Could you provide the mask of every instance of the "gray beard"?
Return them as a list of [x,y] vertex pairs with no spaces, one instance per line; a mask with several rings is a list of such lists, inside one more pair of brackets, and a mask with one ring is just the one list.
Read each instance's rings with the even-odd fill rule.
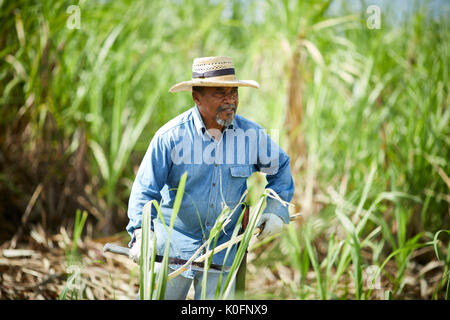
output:
[[232,124],[234,118],[232,119],[224,120],[220,119],[218,115],[216,117],[216,121],[218,124],[222,126],[227,127]]
[[236,107],[233,103],[232,105],[224,105],[219,107],[216,116],[216,122],[220,125],[226,127],[227,127],[232,124],[233,120],[234,120],[234,116],[229,119],[224,120],[219,117],[219,115],[221,112],[223,110],[227,108],[232,107],[234,111],[234,115],[236,111]]

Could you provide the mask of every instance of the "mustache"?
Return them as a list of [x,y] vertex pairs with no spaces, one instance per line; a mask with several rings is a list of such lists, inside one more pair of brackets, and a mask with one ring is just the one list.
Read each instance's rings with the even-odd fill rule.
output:
[[231,108],[234,111],[232,112],[236,112],[237,107],[236,106],[235,104],[225,104],[227,105],[222,105],[218,107],[217,112],[218,113],[222,112],[223,110]]

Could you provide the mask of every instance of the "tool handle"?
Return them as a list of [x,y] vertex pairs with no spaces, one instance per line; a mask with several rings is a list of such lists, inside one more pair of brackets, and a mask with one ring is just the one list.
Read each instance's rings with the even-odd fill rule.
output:
[[129,255],[130,249],[126,247],[124,247],[114,244],[110,243],[106,243],[103,248],[104,253],[105,252],[109,252],[107,251],[114,253],[126,256],[128,257]]

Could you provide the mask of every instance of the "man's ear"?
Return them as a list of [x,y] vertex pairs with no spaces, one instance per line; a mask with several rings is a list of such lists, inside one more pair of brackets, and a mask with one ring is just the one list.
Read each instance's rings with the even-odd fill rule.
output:
[[194,90],[192,92],[192,97],[194,101],[197,104],[195,105],[199,105],[200,103],[199,94],[200,93]]

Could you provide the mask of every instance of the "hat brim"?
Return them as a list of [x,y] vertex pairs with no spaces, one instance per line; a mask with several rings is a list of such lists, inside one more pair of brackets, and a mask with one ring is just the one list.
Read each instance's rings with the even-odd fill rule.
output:
[[259,84],[255,81],[251,80],[216,80],[198,79],[186,81],[176,84],[169,89],[169,92],[191,91],[193,86],[217,87],[248,87],[259,88]]

